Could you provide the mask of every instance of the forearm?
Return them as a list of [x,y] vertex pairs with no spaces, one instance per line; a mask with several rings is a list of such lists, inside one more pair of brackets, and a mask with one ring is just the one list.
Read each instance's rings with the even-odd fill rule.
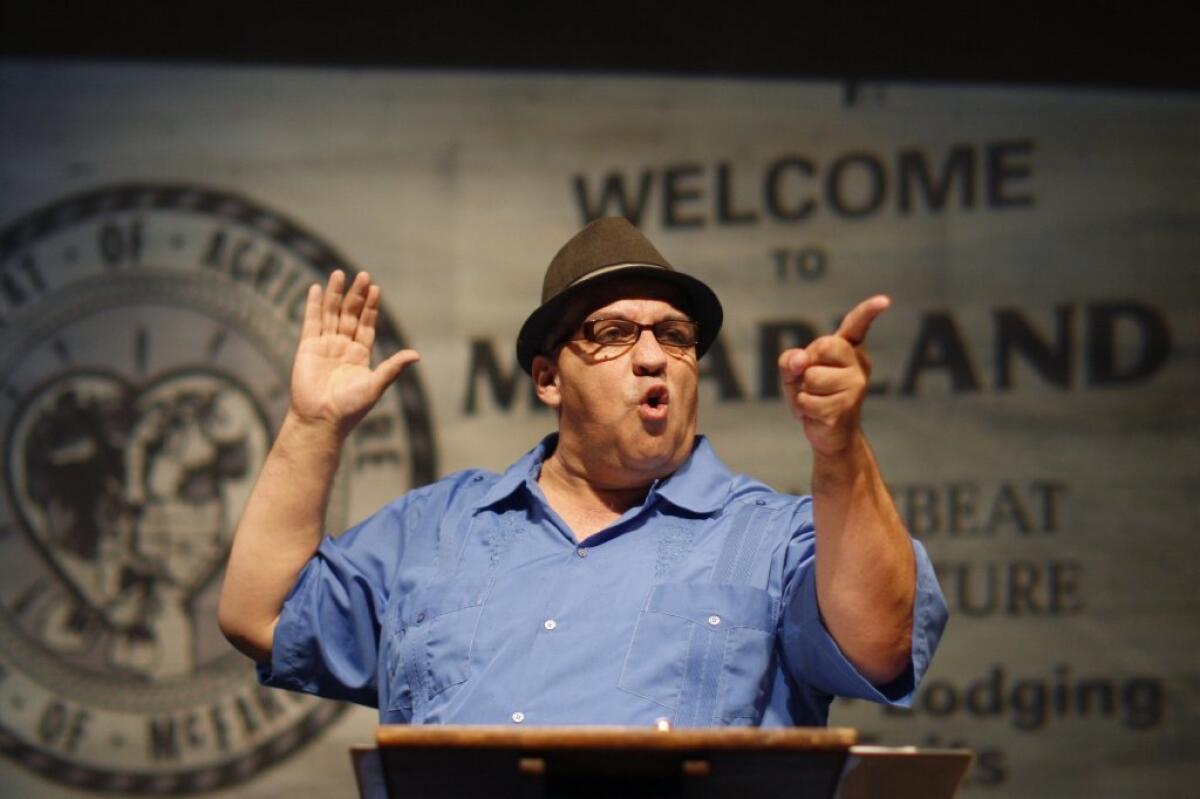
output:
[[822,618],[847,658],[871,681],[881,685],[901,675],[910,658],[916,567],[910,540],[888,492],[868,444],[860,430],[845,451],[832,456],[814,452],[813,483],[817,592]]
[[289,412],[267,457],[236,530],[219,603],[218,618],[222,631],[239,650],[260,662],[270,657],[274,631],[284,600],[304,566],[314,554],[323,536],[326,505],[340,456],[342,437],[327,426],[305,422]]

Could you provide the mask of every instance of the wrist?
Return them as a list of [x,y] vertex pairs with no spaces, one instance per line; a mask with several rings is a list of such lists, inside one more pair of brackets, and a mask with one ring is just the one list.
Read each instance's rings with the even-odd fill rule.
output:
[[344,431],[336,424],[327,420],[302,416],[289,408],[281,425],[275,445],[290,453],[313,456],[330,455],[338,456],[347,436],[348,431]]
[[848,443],[838,450],[829,452],[813,449],[813,482],[814,490],[819,484],[832,485],[840,485],[852,482],[860,476],[871,473],[874,466],[874,457],[860,428],[849,435]]

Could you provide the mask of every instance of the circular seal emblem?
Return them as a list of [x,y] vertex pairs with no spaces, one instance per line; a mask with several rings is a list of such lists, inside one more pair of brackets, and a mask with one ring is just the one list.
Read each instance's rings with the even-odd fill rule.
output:
[[[297,751],[338,716],[342,705],[258,686],[253,664],[226,644],[216,624],[217,596],[234,526],[287,406],[290,367],[308,286],[349,263],[333,247],[287,218],[235,194],[185,185],[118,185],[76,195],[33,212],[0,231],[0,452],[4,458],[0,511],[0,749],[32,770],[57,781],[91,790],[174,795],[228,786]],[[349,440],[328,511],[329,530],[367,514],[404,489],[432,481],[436,470],[434,444],[423,391],[411,369],[403,374]],[[381,310],[374,357],[384,357],[405,346],[396,324]]]

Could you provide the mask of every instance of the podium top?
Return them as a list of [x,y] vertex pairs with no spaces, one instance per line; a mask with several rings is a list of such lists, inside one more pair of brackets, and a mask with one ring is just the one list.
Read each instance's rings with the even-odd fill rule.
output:
[[678,728],[669,730],[641,727],[590,726],[526,727],[518,729],[506,726],[385,725],[377,727],[376,742],[380,748],[449,748],[569,750],[574,749],[630,749],[668,751],[675,750],[731,750],[780,751],[845,750],[857,742],[857,730],[850,728],[796,727],[784,728]]

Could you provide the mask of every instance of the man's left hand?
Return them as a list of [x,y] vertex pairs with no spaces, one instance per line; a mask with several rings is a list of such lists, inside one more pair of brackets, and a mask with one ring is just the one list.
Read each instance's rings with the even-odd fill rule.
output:
[[846,315],[835,333],[814,339],[806,348],[792,348],[781,353],[778,363],[786,397],[793,416],[802,422],[806,436],[815,453],[834,456],[847,451],[858,433],[861,408],[869,383],[871,363],[863,345],[871,324],[892,303],[886,295],[876,295],[861,302]]

